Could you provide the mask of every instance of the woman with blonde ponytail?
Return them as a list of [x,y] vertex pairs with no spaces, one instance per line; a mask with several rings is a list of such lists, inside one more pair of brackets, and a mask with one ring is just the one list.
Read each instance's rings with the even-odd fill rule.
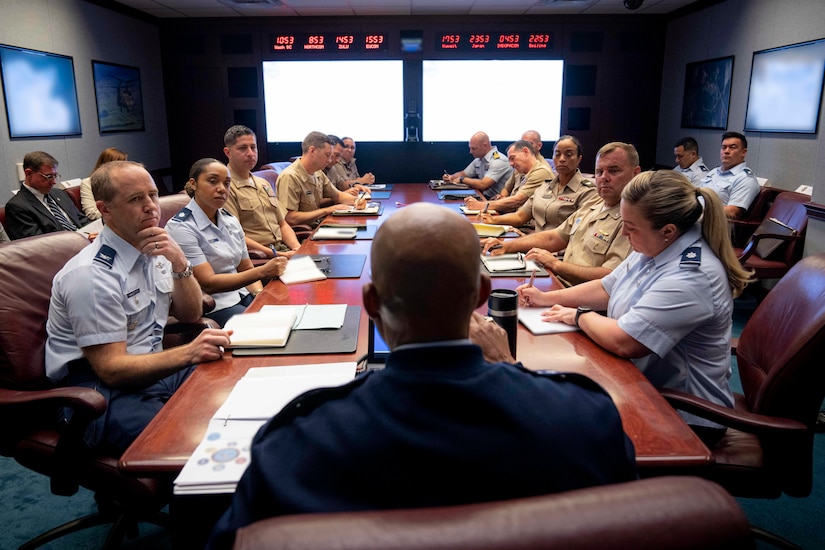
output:
[[[635,251],[606,278],[565,289],[545,292],[524,285],[518,288],[523,305],[553,306],[543,314],[546,320],[576,325],[597,343],[613,353],[631,359],[656,387],[681,390],[726,407],[734,406],[730,384],[730,343],[734,297],[739,295],[750,280],[750,274],[741,267],[732,249],[727,220],[720,199],[712,190],[695,188],[684,175],[670,170],[640,173],[623,189],[621,207],[624,233]],[[682,413],[688,423],[705,442],[712,446],[723,436],[726,428],[687,413]],[[607,310],[606,316],[596,313]]]

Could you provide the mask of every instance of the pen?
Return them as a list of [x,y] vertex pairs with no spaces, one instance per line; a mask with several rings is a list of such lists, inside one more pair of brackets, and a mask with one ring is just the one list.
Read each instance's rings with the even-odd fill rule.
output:
[[486,202],[485,203],[482,213],[487,213],[488,211],[489,206],[489,202],[490,201]]
[[528,288],[530,288],[534,286],[534,282],[536,273],[536,270],[535,269],[531,271],[531,274],[530,279],[528,284]]

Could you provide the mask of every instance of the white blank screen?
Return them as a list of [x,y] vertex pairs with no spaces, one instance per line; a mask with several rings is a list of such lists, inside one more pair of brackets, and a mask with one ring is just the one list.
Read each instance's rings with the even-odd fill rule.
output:
[[478,131],[485,131],[492,140],[516,140],[527,130],[537,130],[545,141],[555,141],[560,135],[563,65],[562,60],[423,60],[422,137],[423,141],[468,141],[471,135]]
[[353,136],[359,141],[403,141],[403,66],[400,60],[376,61],[263,61],[264,99],[268,142],[301,142],[310,131],[319,131],[340,136]]

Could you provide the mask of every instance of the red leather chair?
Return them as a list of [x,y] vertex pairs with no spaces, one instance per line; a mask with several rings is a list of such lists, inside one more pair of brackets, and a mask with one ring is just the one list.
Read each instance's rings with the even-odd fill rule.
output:
[[811,493],[813,446],[816,421],[825,392],[825,372],[821,362],[825,352],[825,254],[803,258],[783,277],[754,311],[741,333],[736,351],[738,368],[744,393],[735,395],[734,409],[717,406],[697,397],[670,390],[661,391],[673,406],[728,427],[726,434],[712,450],[715,464],[707,470],[707,477],[719,483],[736,496],[755,498],[777,498],[783,494],[801,498]]
[[[0,434],[0,454],[13,458],[23,466],[50,477],[52,493],[59,495],[73,495],[80,485],[94,491],[100,512],[62,525],[32,540],[20,548],[33,548],[71,532],[106,523],[114,523],[107,540],[107,547],[117,544],[125,533],[135,533],[138,520],[166,524],[165,516],[158,513],[172,494],[169,480],[130,477],[120,473],[117,464],[118,457],[87,449],[81,440],[87,423],[105,412],[106,403],[102,395],[90,388],[53,386],[46,377],[44,363],[47,318],[53,278],[66,262],[89,243],[85,237],[75,232],[56,232],[12,241],[0,247],[0,325],[0,421],[4,426]],[[71,422],[65,426],[57,425],[57,410],[67,406],[75,411]]]
[[84,212],[81,201],[80,185],[76,185],[64,189],[69,196],[80,213]]
[[159,227],[165,227],[169,220],[190,202],[190,197],[184,193],[176,193],[178,194],[167,195],[159,197],[160,211]]
[[238,530],[234,550],[324,550],[332,548],[354,550],[505,550],[562,549],[568,550],[679,549],[735,549],[754,548],[748,522],[733,498],[717,485],[695,477],[662,477],[537,497],[450,507],[282,516],[263,520]]
[[[781,278],[802,256],[808,218],[805,204],[811,200],[808,195],[791,192],[781,192],[776,197],[765,216],[764,220],[754,232],[743,249],[735,249],[740,261],[745,268],[753,270],[756,279],[770,279]],[[792,234],[787,228],[794,229]],[[778,220],[779,224],[770,220]]]
[[729,220],[732,231],[732,242],[734,247],[740,248],[744,248],[754,231],[760,224],[763,220],[770,206],[781,190],[773,187],[761,187],[759,193],[747,211],[740,218]]

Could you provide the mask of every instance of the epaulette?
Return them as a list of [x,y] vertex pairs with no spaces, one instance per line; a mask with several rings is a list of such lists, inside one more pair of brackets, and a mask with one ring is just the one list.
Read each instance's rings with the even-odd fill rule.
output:
[[580,184],[586,187],[595,187],[595,184],[591,180],[584,178],[580,180]]
[[259,432],[258,437],[289,424],[297,418],[308,415],[319,406],[329,401],[345,397],[364,382],[374,371],[369,371],[358,376],[350,382],[340,386],[328,388],[321,388],[310,390],[296,397],[271,419],[264,429]]
[[562,372],[551,370],[538,370],[536,371],[528,369],[519,362],[514,365],[520,370],[538,376],[552,379],[559,382],[568,382],[573,383],[583,388],[593,391],[599,392],[607,395],[606,390],[599,384],[592,379],[582,374],[569,372]]
[[754,176],[754,174],[752,170],[748,167],[745,167],[743,171],[745,173],[750,176]]
[[110,270],[113,266],[113,265],[117,252],[111,247],[107,245],[102,245],[100,249],[96,255],[92,260],[104,266]]
[[491,158],[496,160],[501,158],[501,156],[498,151],[495,151],[492,156]]
[[697,267],[701,265],[701,247],[697,246],[691,246],[683,251],[680,262],[680,267]]
[[697,167],[703,172],[708,172],[709,170],[706,165],[702,164]]
[[185,207],[172,217],[170,221],[177,222],[182,222],[189,218],[192,214],[191,210]]
[[233,217],[231,213],[224,208],[221,208],[220,211],[222,214],[230,217]]

